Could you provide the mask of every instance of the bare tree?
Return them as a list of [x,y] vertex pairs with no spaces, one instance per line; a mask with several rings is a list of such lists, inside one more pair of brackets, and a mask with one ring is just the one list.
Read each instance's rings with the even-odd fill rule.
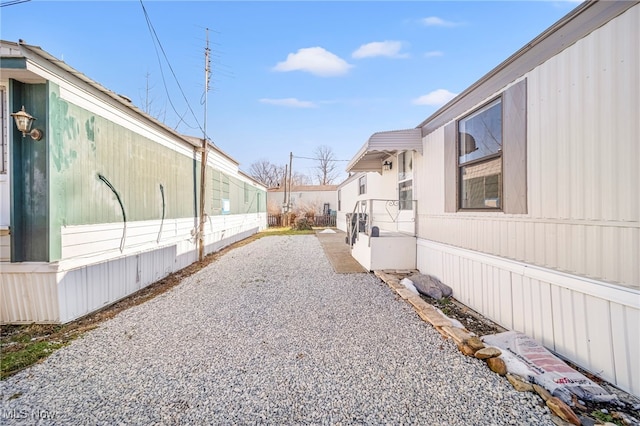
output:
[[325,145],[317,147],[314,151],[314,155],[318,164],[315,168],[315,176],[319,185],[327,185],[332,184],[337,177],[339,173],[338,167],[336,163],[336,159],[332,149]]
[[304,185],[310,185],[311,183],[311,179],[306,175],[302,173],[295,171],[294,171],[291,176],[292,184],[293,186]]
[[265,159],[261,159],[251,164],[249,171],[250,176],[266,186],[268,188],[278,187],[284,180],[284,167],[277,166]]

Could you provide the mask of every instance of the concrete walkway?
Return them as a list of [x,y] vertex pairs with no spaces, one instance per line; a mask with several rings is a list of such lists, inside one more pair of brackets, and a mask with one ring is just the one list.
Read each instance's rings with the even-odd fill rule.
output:
[[345,241],[347,234],[340,230],[334,229],[335,233],[323,233],[320,231],[316,233],[327,258],[331,264],[336,273],[361,273],[368,272],[351,256],[350,247]]

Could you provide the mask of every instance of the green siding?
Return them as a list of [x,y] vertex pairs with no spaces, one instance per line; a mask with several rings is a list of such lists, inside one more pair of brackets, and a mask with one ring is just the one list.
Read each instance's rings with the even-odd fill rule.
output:
[[251,185],[242,180],[226,174],[220,170],[208,167],[207,174],[207,184],[210,189],[207,189],[208,199],[206,200],[205,207],[207,214],[212,216],[222,214],[222,199],[226,199],[230,200],[230,210],[229,214],[244,214],[251,213],[266,212],[266,191],[262,190]]
[[161,219],[163,202],[160,185],[164,187],[165,209],[165,219],[194,217],[196,202],[194,177],[199,177],[199,166],[193,158],[174,151],[60,98],[58,89],[53,83],[50,92],[51,118],[51,159],[53,180],[52,191],[52,205],[58,226],[122,222],[122,211],[114,192],[97,176],[102,175],[112,184],[122,200],[128,221],[136,221]]
[[[24,104],[28,112],[38,118],[37,127],[43,130],[44,136],[41,141],[33,141],[15,131],[11,134],[12,148],[12,201],[11,206],[12,240],[12,261],[55,261],[61,258],[61,229],[65,226],[116,223],[124,221],[119,197],[124,207],[127,221],[160,220],[163,216],[163,198],[160,185],[164,192],[164,219],[172,219],[199,216],[198,192],[200,177],[199,154],[183,155],[67,101],[60,98],[60,88],[56,84],[26,85],[11,81],[12,108],[17,111]],[[221,215],[221,199],[230,199],[230,214],[246,214],[266,211],[266,192],[213,168],[208,166],[205,211],[210,215]],[[107,184],[106,180],[112,185],[118,197]]]
[[11,246],[11,258],[13,262],[32,261],[48,261],[50,257],[49,248],[50,244],[48,199],[49,195],[49,174],[47,158],[47,104],[46,100],[47,84],[24,84],[10,79],[10,108],[12,112],[18,111],[24,106],[26,111],[36,118],[33,128],[41,129],[44,133],[41,140],[35,141],[28,135],[24,137],[17,129],[12,119],[9,133],[11,146],[11,227],[12,231]]

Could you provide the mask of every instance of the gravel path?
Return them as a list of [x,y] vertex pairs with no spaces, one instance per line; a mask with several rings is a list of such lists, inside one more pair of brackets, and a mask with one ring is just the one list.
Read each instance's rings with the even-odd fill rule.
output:
[[125,311],[41,363],[2,382],[1,424],[145,425],[150,424],[296,424],[537,425],[552,424],[548,411],[533,393],[517,393],[506,380],[491,372],[482,361],[462,355],[457,348],[416,315],[414,310],[372,274],[334,274],[315,235],[288,237],[266,237],[231,251],[172,290],[148,302]]

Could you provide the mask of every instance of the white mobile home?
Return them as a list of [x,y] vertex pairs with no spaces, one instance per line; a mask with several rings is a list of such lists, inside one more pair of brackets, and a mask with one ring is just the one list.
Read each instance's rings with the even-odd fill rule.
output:
[[285,205],[289,202],[291,211],[297,211],[313,213],[317,215],[329,215],[331,211],[335,211],[337,207],[336,185],[292,185],[290,189],[283,187],[269,188],[267,194],[268,199],[267,204],[270,212],[278,212],[282,211]]
[[[2,172],[0,176],[0,306],[2,323],[40,322],[65,323],[106,306],[196,261],[201,247],[205,255],[266,227],[266,189],[238,169],[238,163],[211,143],[207,143],[204,206],[200,207],[202,140],[181,135],[138,109],[127,99],[112,92],[35,46],[2,41],[0,45],[0,79],[2,154]],[[33,133],[19,131],[13,117],[22,110],[36,119]]]
[[[420,124],[422,152],[413,151],[413,197],[416,202],[416,267],[423,273],[434,275],[453,288],[455,298],[507,328],[524,332],[557,353],[627,391],[640,396],[640,169],[640,119],[640,5],[636,2],[593,1],[582,4]],[[368,165],[362,153],[355,156],[349,170],[377,171],[384,161],[396,161],[397,155],[390,150],[387,157],[378,159],[379,165]],[[394,180],[399,196],[401,188],[398,173],[381,174]]]

